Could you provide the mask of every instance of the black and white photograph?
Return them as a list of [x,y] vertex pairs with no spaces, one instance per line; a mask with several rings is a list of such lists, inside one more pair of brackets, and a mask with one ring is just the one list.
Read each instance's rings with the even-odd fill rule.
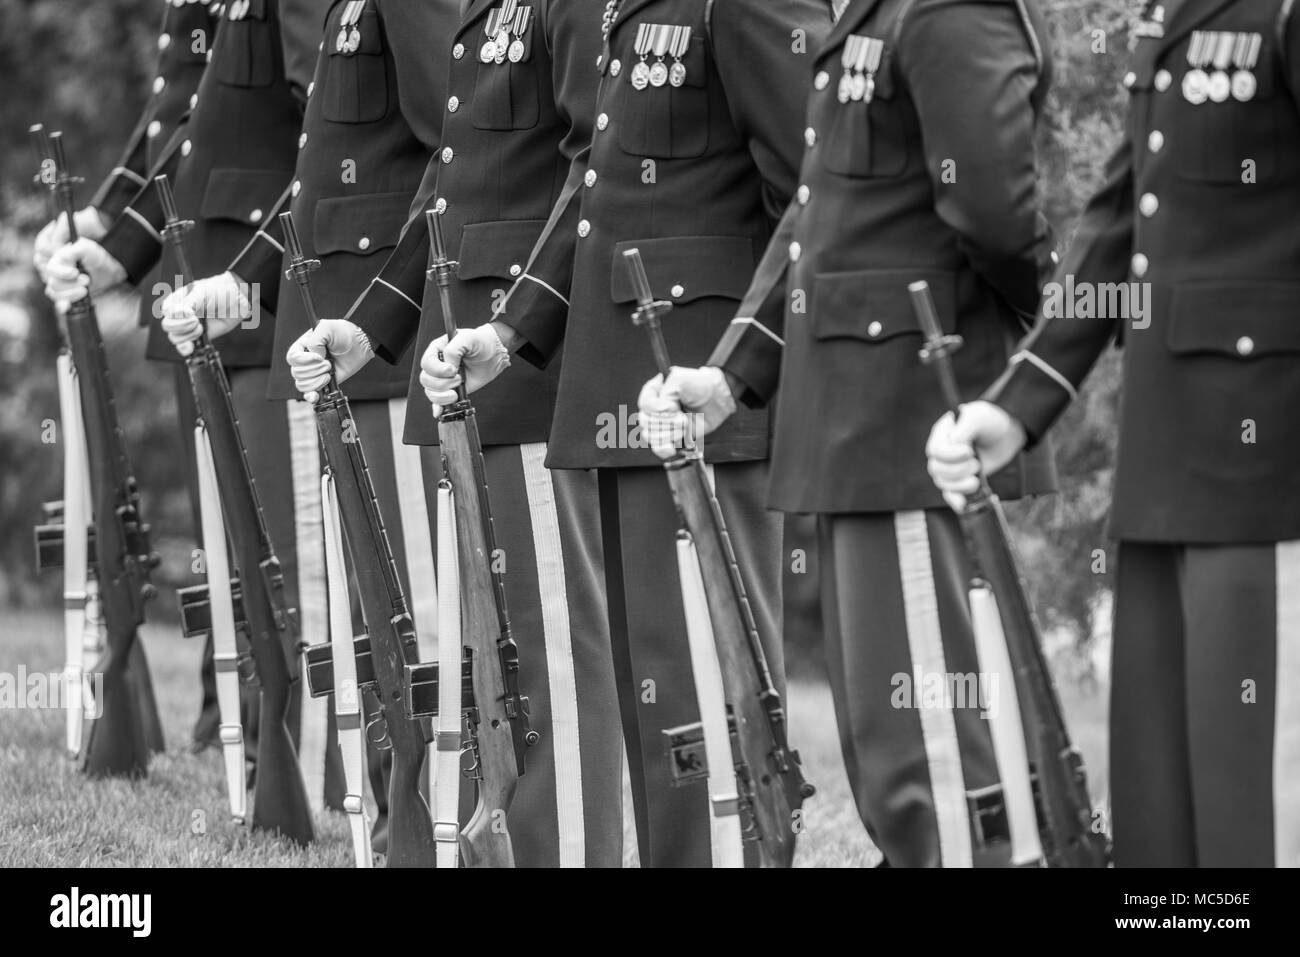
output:
[[[304,889],[384,887],[350,869],[852,869],[883,912],[941,894],[975,914],[1070,906],[1069,924],[1110,938],[1171,929],[1227,942],[1272,926],[1266,870],[1300,867],[1300,14],[1293,0],[0,0],[0,869],[26,869],[35,883],[2,926],[193,941],[169,869],[193,870],[195,896],[226,894],[212,869],[245,868],[254,900],[291,868]],[[481,927],[527,913],[523,898],[484,910],[475,876],[431,875],[394,885],[432,919],[443,905]],[[611,903],[678,921],[725,885],[674,877],[662,897],[602,880]],[[787,907],[740,883],[724,893],[737,916]],[[824,898],[813,874],[786,884],[792,914]],[[1011,871],[996,875],[890,879],[898,869]]]

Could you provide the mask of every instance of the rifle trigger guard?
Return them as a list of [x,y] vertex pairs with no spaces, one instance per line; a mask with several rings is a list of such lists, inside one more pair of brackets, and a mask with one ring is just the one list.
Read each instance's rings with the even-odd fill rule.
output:
[[366,723],[366,736],[367,742],[382,750],[391,750],[393,746],[386,718],[380,713]]

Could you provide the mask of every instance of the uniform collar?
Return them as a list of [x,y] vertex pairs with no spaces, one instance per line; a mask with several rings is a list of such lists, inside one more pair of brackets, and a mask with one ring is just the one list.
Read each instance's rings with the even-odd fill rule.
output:
[[1166,49],[1175,45],[1185,36],[1207,20],[1213,17],[1225,8],[1233,5],[1239,0],[1166,0],[1166,23],[1165,34],[1161,44]]
[[819,56],[842,45],[845,38],[861,25],[867,18],[880,4],[883,0],[858,0],[858,2],[851,2],[838,20],[834,22],[819,51]]

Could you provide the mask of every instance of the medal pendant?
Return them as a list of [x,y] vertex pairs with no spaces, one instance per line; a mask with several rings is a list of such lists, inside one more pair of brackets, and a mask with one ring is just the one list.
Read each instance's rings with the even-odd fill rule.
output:
[[687,75],[685,66],[679,61],[671,66],[668,79],[671,86],[676,87],[680,87],[684,85]]
[[851,99],[856,102],[862,100],[865,95],[867,83],[866,75],[858,73],[853,76],[851,84],[850,95]]
[[341,28],[336,39],[336,51],[341,53],[345,51],[347,43],[347,32],[346,28]]
[[850,101],[853,82],[851,74],[845,73],[841,78],[838,85],[837,96],[840,103],[845,104]]
[[494,40],[488,40],[481,46],[479,57],[480,61],[485,64],[493,62],[495,58],[496,46]]
[[1188,72],[1184,77],[1182,83],[1182,89],[1185,100],[1194,105],[1200,105],[1206,102],[1208,97],[1207,90],[1209,79],[1204,70],[1195,69]]
[[522,59],[524,55],[524,45],[523,41],[519,39],[515,39],[510,45],[507,56],[511,63],[519,63]]
[[510,34],[503,29],[494,42],[494,59],[497,64],[504,63],[508,54],[508,50],[510,43]]
[[1227,72],[1217,71],[1209,77],[1207,92],[1210,100],[1216,103],[1226,102],[1231,93],[1231,82]]
[[661,59],[649,68],[649,81],[652,86],[657,87],[662,87],[667,83],[669,71],[665,63]]
[[361,40],[361,35],[358,27],[354,26],[351,31],[348,38],[348,44],[349,52],[354,52],[359,48]]
[[650,68],[643,59],[637,63],[631,71],[630,77],[632,86],[639,91],[646,89],[650,81]]
[[863,102],[869,104],[872,100],[874,96],[874,91],[876,87],[875,74],[869,74],[866,78],[865,88],[863,98]]
[[1236,72],[1232,78],[1232,96],[1240,102],[1249,102],[1255,95],[1258,85],[1257,80],[1251,71],[1242,69]]

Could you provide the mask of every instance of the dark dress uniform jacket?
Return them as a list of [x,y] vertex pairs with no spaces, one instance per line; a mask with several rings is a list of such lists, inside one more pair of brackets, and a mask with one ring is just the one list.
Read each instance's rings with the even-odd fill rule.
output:
[[[710,360],[745,383],[744,401],[761,404],[778,391],[769,505],[788,511],[830,513],[898,511],[943,505],[925,469],[924,448],[930,427],[945,409],[935,372],[918,361],[921,336],[906,287],[915,280],[928,280],[945,330],[961,334],[965,344],[955,357],[962,393],[975,397],[1001,371],[1039,300],[1040,278],[1050,267],[1049,231],[1036,203],[1034,132],[1049,80],[1043,25],[1032,0],[854,0],[838,21],[816,58],[799,188],[738,318]],[[871,98],[841,102],[842,55],[856,36],[884,42]],[[1052,488],[1051,462],[1041,451],[998,489],[1008,495]],[[783,297],[784,325],[771,326],[756,305]],[[773,281],[787,269],[788,287]]]
[[216,13],[219,4],[205,0],[162,0],[164,15],[157,44],[159,52],[149,96],[119,161],[97,192],[91,204],[111,221],[119,216],[141,188],[146,185],[148,172],[161,160],[164,148],[190,106],[190,98],[195,94],[207,63],[207,51],[213,42],[219,18]]
[[[423,210],[439,210],[449,258],[459,263],[450,288],[453,314],[460,327],[485,323],[527,262],[576,157],[591,138],[604,0],[534,0],[519,62],[481,63],[479,55],[489,14],[499,7],[499,0],[475,0],[466,11],[451,44],[450,76],[440,151],[432,158],[420,190],[419,214],[409,222],[396,250],[349,316],[368,333],[380,357],[394,363],[415,338],[405,436],[409,444],[436,445],[437,427],[419,380],[418,359],[432,340],[446,331],[436,284],[425,282],[431,244]],[[547,441],[561,366],[557,360],[543,371],[521,362],[474,397],[481,438],[487,445],[509,445]]]
[[[1123,331],[1123,387],[1111,533],[1123,540],[1192,543],[1265,543],[1300,538],[1300,194],[1300,32],[1294,15],[1279,29],[1282,0],[1166,0],[1163,34],[1138,40],[1128,84],[1132,95],[1126,137],[1110,165],[1108,181],[1089,205],[1056,279],[1085,283],[1148,282],[1152,306],[1147,327],[1121,319],[1054,319],[1041,322],[991,397],[1024,423],[1032,437],[1043,435],[1113,336]],[[1193,104],[1182,93],[1195,31],[1260,36],[1254,96]]]
[[[700,365],[733,316],[775,224],[794,189],[801,139],[798,111],[809,79],[811,54],[830,26],[830,6],[822,0],[623,0],[599,62],[595,130],[589,150],[575,160],[563,194],[521,279],[512,289],[502,318],[527,340],[518,355],[543,367],[565,346],[547,465],[560,468],[621,467],[658,463],[651,452],[633,441],[601,442],[601,422],[634,416],[640,386],[656,372],[648,341],[629,319],[636,302],[620,254],[628,247],[639,247],[654,294],[677,306],[663,326],[670,352],[679,365]],[[639,24],[690,27],[683,85],[635,89],[632,84]],[[704,444],[712,461],[757,460],[767,456],[766,413],[745,410]]]
[[[226,4],[194,105],[151,174],[169,173],[181,216],[195,220],[197,227],[186,236],[186,248],[197,278],[223,272],[274,208],[292,177],[303,100],[328,0],[246,0],[245,4]],[[126,269],[131,282],[139,282],[160,258],[163,215],[152,181],[144,187],[110,229],[102,244]],[[216,342],[227,366],[266,366],[270,363],[273,326],[269,316],[261,315],[258,322],[238,329]],[[150,325],[149,357],[180,361],[156,321]]]
[[[311,275],[314,303],[321,317],[339,317],[347,311],[396,245],[424,172],[438,145],[445,102],[447,40],[456,24],[457,0],[366,0],[355,25],[358,44],[355,50],[339,49],[338,38],[353,29],[343,23],[351,4],[343,0],[330,5],[298,147],[298,161],[288,203],[306,256],[321,259],[322,267]],[[232,268],[247,281],[260,283],[262,298],[276,314],[274,358],[268,394],[273,399],[299,399],[284,357],[291,344],[309,327],[297,284],[282,279],[286,264],[279,221],[274,216]],[[410,356],[408,352],[397,370],[373,361],[345,384],[345,393],[357,400],[387,399],[406,395]]]

